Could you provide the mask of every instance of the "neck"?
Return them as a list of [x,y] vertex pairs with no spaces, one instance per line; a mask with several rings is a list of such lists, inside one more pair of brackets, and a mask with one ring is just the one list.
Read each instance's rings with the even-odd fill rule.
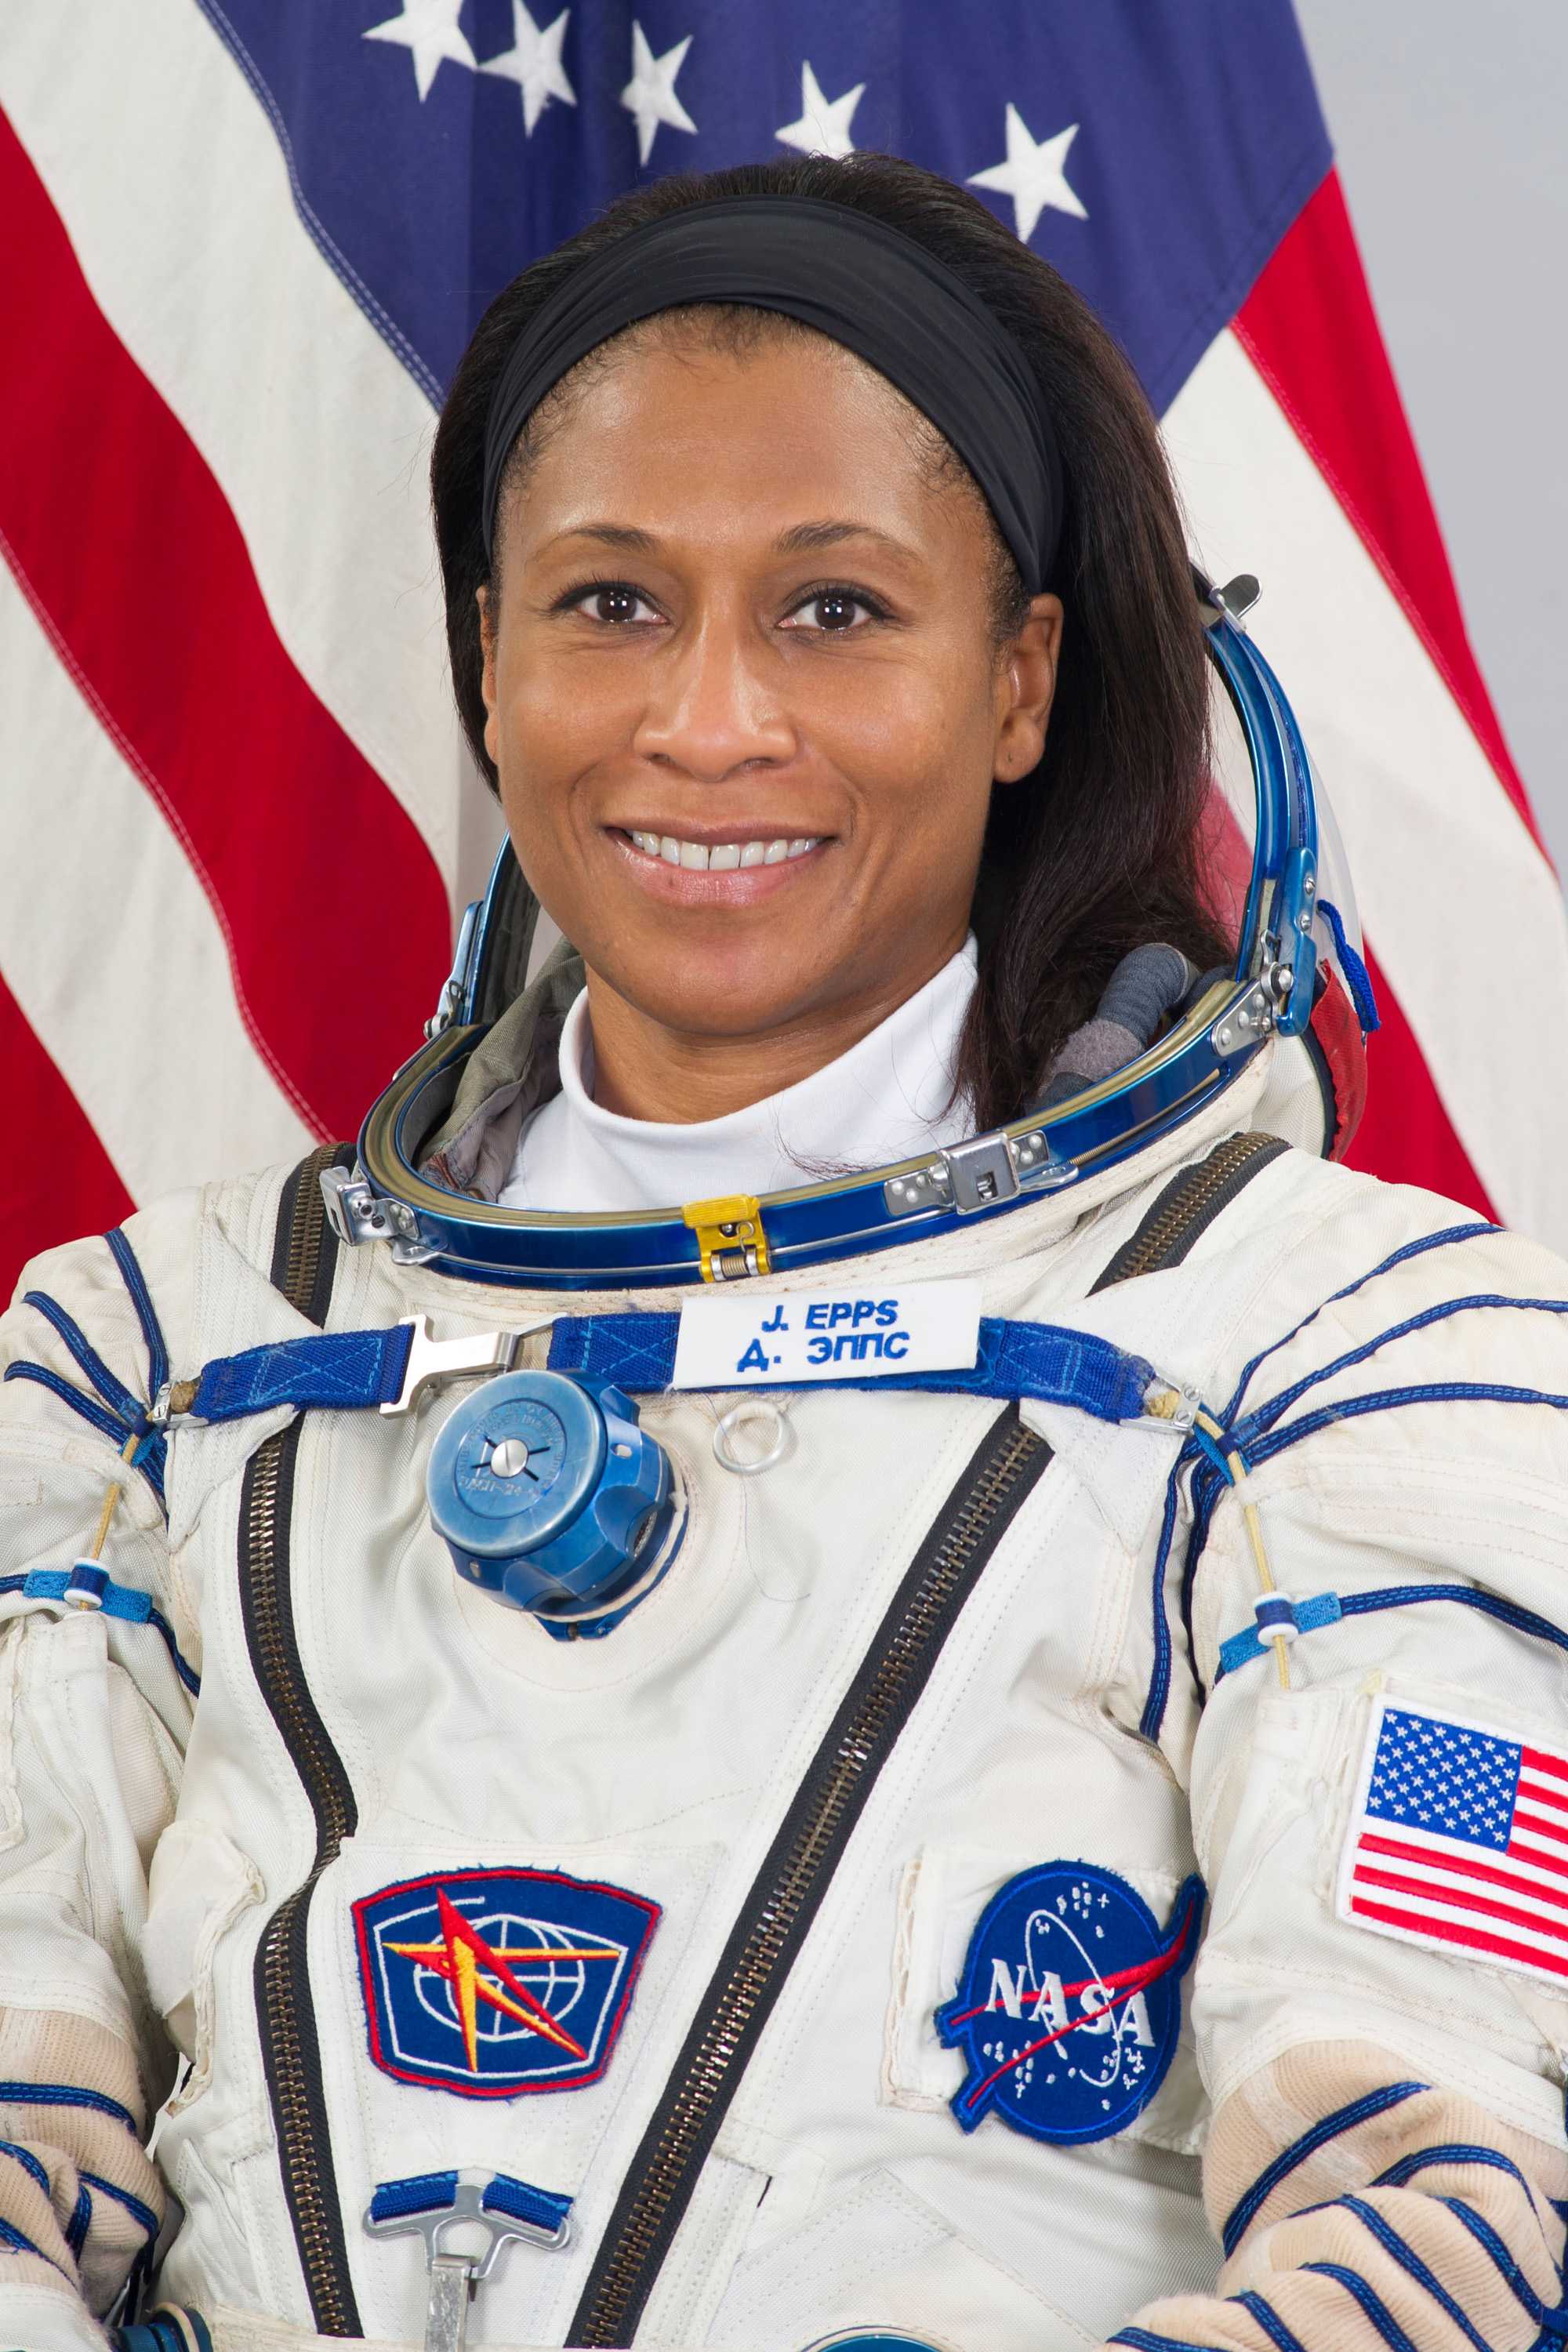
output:
[[721,1118],[795,1086],[853,1048],[936,975],[963,944],[963,937],[942,947],[934,959],[854,1002],[812,1011],[767,1030],[736,1036],[695,1033],[672,1027],[638,1009],[590,968],[586,976],[589,1016],[593,1034],[594,1099],[601,1108],[625,1118],[673,1124],[696,1124]]

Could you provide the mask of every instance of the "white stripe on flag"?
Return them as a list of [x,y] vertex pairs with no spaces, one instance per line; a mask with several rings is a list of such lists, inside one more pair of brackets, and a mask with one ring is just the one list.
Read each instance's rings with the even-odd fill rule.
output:
[[1434,1886],[1429,1892],[1410,1882],[1389,1885],[1392,1874],[1358,1866],[1353,1878],[1354,1899],[1397,1910],[1413,1932],[1430,1933],[1432,1921],[1442,1920],[1457,1933],[1480,1944],[1484,1938],[1499,1937],[1531,1946],[1568,1969],[1568,1923],[1552,1920],[1531,1906],[1500,1893],[1494,1902],[1479,1888]]
[[[1553,1890],[1517,1867],[1508,1856],[1477,1860],[1481,1867],[1469,1869],[1458,1858],[1442,1859],[1433,1856],[1417,1864],[1382,1853],[1363,1835],[1353,1875],[1363,1884],[1397,1882],[1415,1900],[1436,1899],[1447,1891],[1529,1914],[1561,1929],[1568,1937],[1568,1891]],[[1496,1869],[1496,1877],[1482,1874]]]
[[[256,1051],[237,1008],[225,942],[210,904],[163,815],[80,697],[7,568],[0,563],[0,772],[12,779],[0,875],[0,970],[31,1025],[88,1114],[115,1169],[138,1203],[195,1180],[300,1156],[313,1140]],[[18,1139],[17,1148],[47,1148],[47,1139]],[[47,769],[39,763],[39,744],[50,746]]]
[[[1365,1860],[1374,1866],[1417,1876],[1426,1868],[1436,1869],[1455,1864],[1457,1856],[1487,1869],[1496,1869],[1539,1887],[1544,1900],[1559,1900],[1568,1915],[1568,1876],[1534,1863],[1528,1853],[1515,1846],[1504,1852],[1492,1848],[1457,1846],[1456,1842],[1423,1834],[1373,1816],[1367,1820],[1361,1833],[1363,1849],[1368,1840],[1410,1850],[1405,1854],[1387,1855],[1373,1850],[1365,1851]],[[1420,1862],[1410,1860],[1410,1853],[1420,1854]]]
[[1541,1240],[1568,1248],[1568,1192],[1560,1177],[1568,1154],[1568,1047],[1560,1024],[1499,1021],[1499,1005],[1568,1003],[1568,925],[1557,884],[1389,586],[1241,345],[1228,331],[1218,336],[1168,413],[1164,427],[1197,547],[1218,577],[1250,569],[1264,583],[1255,634],[1294,703],[1345,836],[1368,937],[1402,1004],[1450,1118],[1500,1215]]
[[[10,0],[0,56],[0,96],[62,216],[94,296],[114,331],[201,450],[237,517],[279,639],[305,679],[415,820],[450,887],[470,887],[495,835],[453,716],[426,476],[434,418],[430,403],[321,257],[294,211],[282,152],[254,94],[194,0]],[[484,836],[470,846],[460,835],[473,823]]]
[[[1398,1898],[1379,1886],[1356,1887],[1352,1905],[1358,1923],[1395,1939],[1406,1935],[1428,1946],[1435,1942],[1442,1948],[1469,1948],[1489,1963],[1568,1978],[1568,1945],[1533,1934],[1531,1928],[1510,1920],[1432,1904],[1418,1908],[1403,1906]],[[1379,1912],[1394,1912],[1394,1917],[1374,1916]]]

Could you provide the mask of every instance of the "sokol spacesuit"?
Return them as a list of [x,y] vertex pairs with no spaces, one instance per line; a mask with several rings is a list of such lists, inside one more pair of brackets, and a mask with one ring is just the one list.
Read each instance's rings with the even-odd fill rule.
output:
[[530,1087],[570,991],[559,961],[513,1005],[529,943],[510,856],[465,940],[437,1025],[350,1150],[184,1194],[34,1264],[5,1323],[0,1533],[0,2344],[86,2352],[130,2268],[163,2306],[127,2343],[247,2352],[359,2339],[792,2352],[845,2329],[902,2329],[954,2352],[1522,2347],[1561,2338],[1568,2016],[1568,1275],[1550,1255],[1440,1201],[1329,1165],[1369,1013],[1350,911],[1294,720],[1219,593],[1204,606],[1210,645],[1250,753],[1254,847],[1235,968],[1195,983],[1109,1077],[1073,1063],[1047,1111],[881,1170],[646,1215],[532,1215],[497,1205]]

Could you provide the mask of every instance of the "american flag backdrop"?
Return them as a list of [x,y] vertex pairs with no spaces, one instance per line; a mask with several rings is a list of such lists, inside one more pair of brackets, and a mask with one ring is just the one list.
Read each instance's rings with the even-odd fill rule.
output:
[[1375,1703],[1361,1791],[1348,1834],[1341,1878],[1340,1910],[1351,1921],[1399,1939],[1436,1948],[1462,1947],[1498,1963],[1561,1980],[1568,1976],[1568,1754],[1436,1715]]
[[1126,344],[1165,424],[1199,556],[1219,579],[1246,568],[1265,583],[1255,632],[1294,698],[1348,841],[1384,1013],[1357,1162],[1431,1185],[1568,1247],[1567,937],[1563,905],[1478,669],[1366,289],[1298,27],[1285,0],[8,0],[0,25],[0,257],[9,363],[0,373],[0,1045],[13,1142],[0,1182],[0,1276],[46,1244],[103,1226],[163,1189],[352,1134],[376,1088],[416,1044],[447,963],[454,908],[477,888],[498,833],[451,715],[424,476],[436,407],[473,322],[504,281],[637,179],[802,149],[895,148],[967,184],[1087,293]]

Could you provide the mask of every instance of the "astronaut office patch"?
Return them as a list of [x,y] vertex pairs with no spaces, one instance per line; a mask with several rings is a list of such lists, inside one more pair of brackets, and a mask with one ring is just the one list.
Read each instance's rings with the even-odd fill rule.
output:
[[1063,2144],[1100,2139],[1124,2129],[1154,2096],[1171,2063],[1181,2026],[1180,1981],[1197,1948],[1205,1891],[1195,1874],[1183,1884],[1164,1931],[1135,1888],[1111,1871],[1080,1862],[1057,1861],[1018,1874],[992,1898],[972,1935],[957,1996],[936,2011],[935,2023],[942,2044],[963,2050],[970,2071],[951,2105],[964,2131],[972,2131],[991,2110],[1016,2130],[1046,2141]]
[[483,2099],[582,2088],[603,2076],[620,2032],[661,1906],[627,1890],[540,1869],[461,1869],[397,1883],[353,1904],[371,2058],[378,2068],[403,2082]]

